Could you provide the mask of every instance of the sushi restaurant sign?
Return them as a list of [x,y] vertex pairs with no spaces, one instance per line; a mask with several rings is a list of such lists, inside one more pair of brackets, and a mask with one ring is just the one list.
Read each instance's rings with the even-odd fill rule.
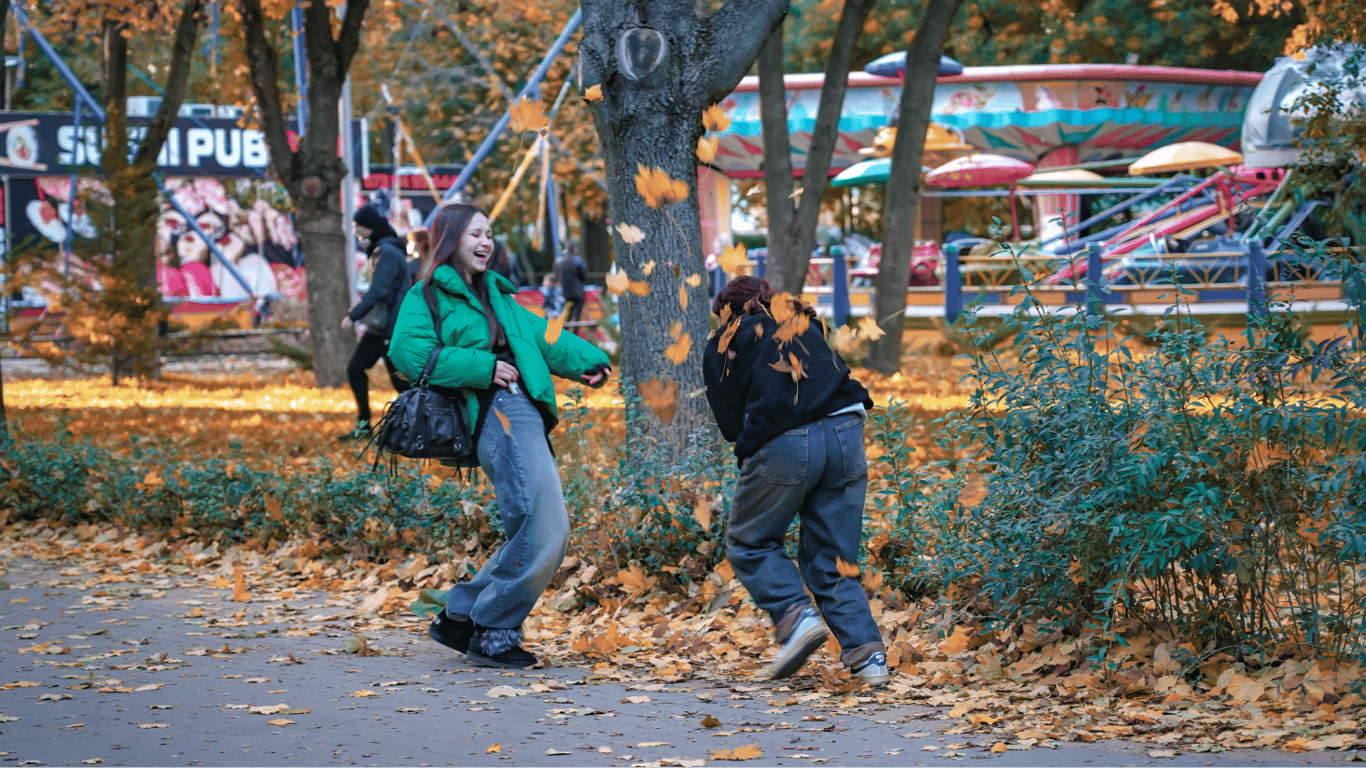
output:
[[[0,112],[0,141],[5,152],[0,158],[0,175],[24,176],[57,175],[100,167],[104,144],[102,126],[89,124],[76,125],[70,113]],[[236,119],[180,117],[171,129],[157,160],[157,170],[166,176],[257,177],[262,176],[269,164],[269,151],[263,131],[241,127]],[[353,146],[357,147],[356,168],[364,167],[365,121],[352,120]],[[137,141],[145,135],[147,118],[128,118],[130,140]],[[287,129],[291,145],[297,144],[297,133],[291,120]]]

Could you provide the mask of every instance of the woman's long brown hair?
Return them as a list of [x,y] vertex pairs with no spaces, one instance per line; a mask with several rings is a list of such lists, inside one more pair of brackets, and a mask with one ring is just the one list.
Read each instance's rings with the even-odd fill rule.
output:
[[476,206],[460,203],[451,203],[442,206],[434,216],[430,230],[434,244],[431,261],[421,279],[429,283],[438,266],[448,265],[455,269],[481,303],[489,327],[491,346],[496,348],[502,344],[506,337],[491,305],[486,275],[472,276],[467,267],[458,257],[458,249],[468,225],[475,215],[485,213]]

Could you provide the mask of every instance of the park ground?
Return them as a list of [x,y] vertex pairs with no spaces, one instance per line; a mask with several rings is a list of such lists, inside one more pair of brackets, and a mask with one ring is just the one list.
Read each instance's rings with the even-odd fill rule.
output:
[[[376,550],[328,553],[307,537],[232,545],[186,531],[170,537],[100,522],[69,525],[41,520],[7,520],[0,535],[0,764],[392,764],[697,765],[749,760],[757,764],[935,765],[955,760],[993,760],[1005,765],[1300,765],[1354,761],[1364,739],[1357,667],[1298,661],[1256,675],[1217,657],[1193,676],[1170,668],[1163,639],[1135,632],[1124,677],[1088,672],[1075,638],[992,636],[865,580],[898,669],[889,688],[874,691],[850,683],[832,647],[819,652],[799,675],[780,684],[762,680],[763,663],[772,652],[768,628],[723,563],[697,579],[693,594],[670,593],[655,576],[631,564],[611,570],[572,556],[526,627],[529,648],[544,660],[537,669],[509,672],[471,667],[424,636],[423,594],[480,557],[476,542],[457,563]],[[349,392],[311,389],[306,377],[258,360],[237,360],[228,374],[204,363],[171,371],[165,381],[141,391],[90,380],[61,379],[5,360],[7,407],[17,435],[42,438],[57,430],[94,442],[116,442],[132,431],[175,442],[188,462],[208,458],[226,444],[254,440],[262,461],[355,460],[334,441],[352,413]],[[879,399],[905,398],[932,413],[960,406],[960,366],[926,355],[899,378],[867,377]]]

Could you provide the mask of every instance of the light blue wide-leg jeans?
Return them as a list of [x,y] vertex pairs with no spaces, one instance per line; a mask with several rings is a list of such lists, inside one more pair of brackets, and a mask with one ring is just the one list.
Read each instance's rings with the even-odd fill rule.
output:
[[558,469],[546,439],[542,418],[528,396],[518,386],[517,391],[498,389],[476,447],[481,467],[492,483],[508,541],[494,553],[474,577],[451,588],[447,601],[446,612],[455,617],[470,617],[478,626],[511,630],[520,626],[555,575],[565,556],[570,528]]

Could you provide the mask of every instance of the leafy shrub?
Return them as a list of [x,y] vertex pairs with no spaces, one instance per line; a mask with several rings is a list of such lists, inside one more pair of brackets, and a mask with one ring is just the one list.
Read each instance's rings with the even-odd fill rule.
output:
[[[1028,311],[1036,302],[1026,295],[1020,312],[1007,319],[1015,338],[1009,351],[981,347],[970,355],[976,384],[968,410],[944,419],[945,448],[960,456],[914,474],[896,452],[895,408],[875,420],[874,438],[883,443],[892,472],[880,498],[898,513],[892,545],[903,590],[935,583],[978,612],[1009,622],[1024,621],[1098,630],[1102,639],[1135,619],[1156,631],[1255,659],[1292,655],[1364,655],[1366,588],[1359,576],[1366,559],[1366,375],[1359,314],[1330,342],[1307,340],[1293,315],[1278,314],[1250,321],[1243,340],[1210,339],[1175,312],[1149,332],[1157,348],[1137,351],[1115,333],[1117,320],[1080,311],[1069,316]],[[1362,266],[1346,257],[1338,265],[1348,287],[1361,284]]]
[[243,460],[216,458],[197,464],[179,461],[171,446],[142,445],[136,440],[128,452],[117,452],[66,438],[53,441],[13,441],[0,449],[0,484],[4,489],[4,505],[20,518],[52,517],[67,524],[106,519],[139,531],[194,530],[205,536],[235,542],[305,535],[349,548],[363,544],[375,550],[401,543],[439,549],[475,535],[483,545],[493,544],[501,533],[495,514],[483,512],[477,504],[480,488],[467,483],[437,482],[409,464],[407,473],[390,476],[367,471],[335,469],[322,459],[288,472],[252,468]]

